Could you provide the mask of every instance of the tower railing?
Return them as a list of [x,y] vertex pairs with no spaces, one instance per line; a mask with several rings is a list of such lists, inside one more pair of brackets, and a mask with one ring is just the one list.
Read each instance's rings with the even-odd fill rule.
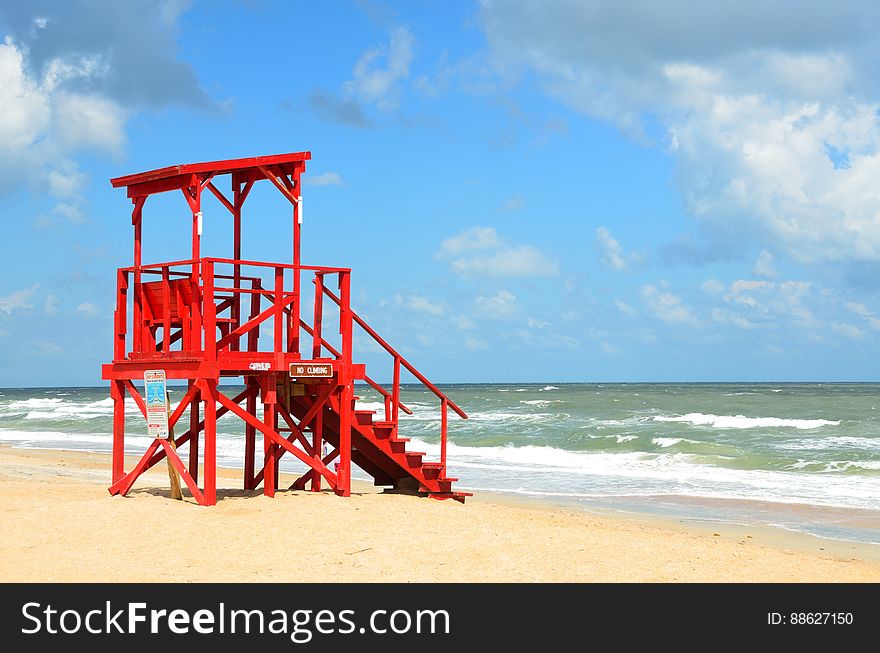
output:
[[[389,388],[365,374],[363,380],[381,396],[384,406],[384,419],[396,429],[399,422],[399,413],[412,414],[412,410],[401,401],[401,374],[404,369],[439,400],[440,422],[440,463],[446,468],[448,414],[450,410],[464,420],[467,414],[352,310],[350,303],[350,268],[298,265],[211,257],[120,268],[117,275],[117,305],[114,317],[114,360],[163,360],[179,358],[213,361],[251,360],[259,356],[268,356],[279,362],[306,358],[310,360],[336,360],[341,365],[352,364],[353,326],[357,326],[391,357],[392,376]],[[324,336],[325,297],[329,298],[339,315],[337,347]],[[300,277],[310,273],[314,289],[311,321],[302,318],[302,298]],[[330,276],[336,276],[337,295],[327,284]],[[270,336],[271,348],[261,348],[262,336]],[[132,308],[131,320],[127,319],[129,303]]]

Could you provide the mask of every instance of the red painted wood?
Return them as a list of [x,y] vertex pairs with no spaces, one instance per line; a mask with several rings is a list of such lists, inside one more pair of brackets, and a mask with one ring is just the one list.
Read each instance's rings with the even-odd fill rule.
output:
[[[465,419],[467,415],[351,309],[351,269],[301,265],[301,177],[309,152],[173,166],[110,180],[115,187],[126,187],[133,204],[134,265],[118,269],[113,324],[113,362],[102,367],[103,377],[111,382],[114,436],[111,493],[126,493],[141,474],[168,456],[200,505],[216,503],[216,456],[217,418],[230,411],[245,422],[244,487],[252,489],[261,481],[268,496],[276,492],[279,459],[289,452],[311,468],[293,486],[319,491],[324,477],[336,493],[347,497],[351,491],[351,465],[357,463],[381,485],[398,485],[411,478],[420,491],[436,498],[463,500],[468,493],[454,491],[446,472],[448,409]],[[124,473],[125,416],[124,397],[128,392],[144,414],[146,405],[135,386],[146,369],[164,369],[169,380],[186,380],[189,389],[170,417],[172,427],[190,407],[189,431],[174,440],[177,446],[189,443],[188,468],[168,442],[154,441],[128,475]],[[293,254],[291,263],[242,260],[243,206],[256,181],[267,180],[292,203]],[[191,216],[191,259],[145,264],[142,258],[143,209],[150,194],[180,190]],[[424,461],[422,454],[407,451],[407,438],[398,437],[399,413],[412,414],[400,400],[402,368],[408,371],[440,400],[441,462]],[[206,187],[232,215],[233,258],[202,257],[200,229],[201,193]],[[333,362],[334,377],[305,385],[305,394],[279,397],[276,388],[292,362],[300,362],[300,329],[311,337],[311,361]],[[394,373],[390,390],[367,375],[363,364],[354,363],[354,330],[356,326],[390,355]],[[385,407],[384,422],[354,410],[354,381],[363,380],[382,395]],[[323,299],[326,294],[339,308],[339,350],[323,338]],[[310,325],[301,315],[302,274],[314,274],[315,308]],[[247,387],[232,400],[218,390],[218,381],[232,377],[243,378]],[[272,317],[274,338],[260,350],[260,324]],[[214,178],[229,174],[231,179],[232,200],[219,190]],[[264,465],[256,471],[256,432],[263,434]],[[203,489],[198,489],[200,432],[204,438]],[[337,277],[339,297],[329,289],[328,275]],[[291,436],[285,438],[278,429],[279,416],[287,425]],[[264,414],[257,416],[257,393],[263,393]],[[330,456],[321,455],[325,441],[334,449]],[[216,228],[223,223],[215,218],[203,228]],[[241,295],[251,296],[247,316]],[[338,458],[336,474],[326,467]]]

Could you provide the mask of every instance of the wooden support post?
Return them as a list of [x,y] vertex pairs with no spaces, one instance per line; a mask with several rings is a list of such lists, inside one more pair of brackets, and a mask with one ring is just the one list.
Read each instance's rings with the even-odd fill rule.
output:
[[[236,174],[232,174],[233,194],[233,259],[236,261],[233,266],[233,286],[236,290],[241,288],[241,264],[237,261],[241,260],[241,213],[243,202],[241,190],[241,182]],[[231,313],[234,322],[231,327],[233,330],[241,324],[241,293],[235,292]],[[240,339],[236,338],[230,345],[230,351],[239,351]]]
[[[166,456],[170,485],[170,495],[173,500],[182,500],[183,498],[181,490],[180,479],[173,463],[171,456]],[[170,423],[170,404],[168,395],[166,391],[165,401],[169,419],[169,426],[167,440],[169,449],[176,454],[176,450],[173,426]]]
[[125,420],[125,390],[123,382],[115,380],[111,382],[111,397],[113,400],[113,438],[112,461],[112,479],[113,483],[117,483],[124,475],[124,442]]
[[133,198],[134,206],[132,217],[132,221],[134,229],[134,257],[133,261],[134,269],[133,329],[132,333],[133,343],[133,351],[138,352],[142,351],[143,343],[143,299],[141,289],[142,275],[141,271],[142,259],[142,210],[146,197]]
[[214,295],[214,262],[210,260],[204,261],[202,272],[204,293],[202,305],[203,309],[204,331],[204,350],[206,359],[211,361],[216,360],[217,350],[216,307]]
[[[312,427],[313,435],[312,449],[313,455],[317,460],[322,460],[323,456],[322,450],[323,448],[323,418],[324,408],[323,404],[325,400],[323,396],[316,394],[315,401],[320,401],[322,405],[315,416]],[[311,491],[316,492],[321,492],[321,474],[316,473],[312,475],[311,484]]]
[[212,379],[204,379],[202,385],[203,391],[201,395],[205,402],[204,453],[204,487],[203,492],[205,501],[204,505],[214,505],[216,501],[216,446],[217,400],[216,381]]
[[[245,454],[244,477],[244,490],[252,490],[256,488],[255,475],[255,462],[256,430],[254,426],[245,421]],[[249,414],[256,417],[256,401],[259,388],[252,376],[247,378],[248,389],[250,390],[246,400],[246,409]]]
[[346,497],[351,495],[351,422],[353,411],[353,382],[351,374],[352,354],[352,324],[353,320],[350,304],[350,274],[346,272],[339,272],[340,298],[340,330],[342,343],[342,363],[339,375],[340,392],[339,429],[339,440],[340,460],[337,475],[336,495]]
[[[276,488],[276,461],[277,449],[272,439],[264,432],[264,455],[263,478],[264,496],[274,497]],[[264,424],[269,430],[277,431],[276,391],[274,379],[261,379],[262,391],[262,399],[264,406]]]
[[275,268],[274,302],[275,314],[273,322],[274,340],[274,346],[273,351],[277,354],[285,351],[284,346],[284,331],[285,321],[283,287],[284,268],[280,267]]
[[[288,352],[299,352],[299,341],[301,310],[301,253],[301,208],[299,202],[292,202],[293,212],[293,288],[295,299],[290,316],[291,324],[293,331],[288,333]],[[292,184],[292,194],[302,196],[300,181],[300,173],[296,171]]]
[[[198,483],[199,473],[199,435],[201,392],[197,389],[190,403],[190,431],[191,435],[189,441],[189,472],[196,483]],[[195,382],[191,379],[188,386],[192,387]]]
[[324,274],[316,271],[314,280],[315,288],[314,304],[313,331],[312,335],[313,339],[312,358],[317,359],[321,357],[322,349],[322,332],[323,310],[324,282]]

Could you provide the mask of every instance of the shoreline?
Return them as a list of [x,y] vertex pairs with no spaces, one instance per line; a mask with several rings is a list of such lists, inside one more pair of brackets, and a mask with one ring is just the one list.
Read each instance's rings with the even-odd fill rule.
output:
[[170,500],[166,467],[158,465],[125,498],[108,496],[110,457],[106,454],[44,449],[16,449],[0,446],[0,514],[6,527],[0,531],[0,542],[6,555],[0,565],[0,580],[29,582],[114,581],[477,582],[880,582],[880,545],[837,541],[760,525],[712,523],[616,511],[589,511],[525,497],[482,492],[464,504],[383,492],[364,482],[357,482],[351,499],[341,499],[329,492],[281,492],[272,499],[238,489],[240,474],[227,468],[218,469],[218,506],[208,508]]

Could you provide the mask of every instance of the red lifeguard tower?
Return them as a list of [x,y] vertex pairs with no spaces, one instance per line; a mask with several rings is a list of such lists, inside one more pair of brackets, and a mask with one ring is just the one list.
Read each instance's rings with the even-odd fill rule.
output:
[[[114,408],[111,494],[126,494],[140,475],[167,457],[200,505],[216,504],[216,420],[229,411],[244,421],[244,489],[253,490],[262,482],[265,496],[275,496],[279,459],[288,452],[309,467],[290,489],[321,491],[322,477],[337,495],[350,496],[352,462],[382,486],[461,501],[470,493],[454,491],[446,470],[447,415],[450,410],[465,420],[467,415],[361,319],[350,306],[350,268],[301,265],[300,257],[302,205],[301,179],[311,153],[298,153],[180,165],[112,179],[113,188],[125,187],[133,205],[134,265],[118,269],[112,362],[103,366],[103,378],[110,381]],[[168,379],[187,380],[187,391],[168,421],[173,429],[189,406],[189,429],[175,438],[153,440],[133,470],[124,471],[125,395],[130,394],[146,418],[146,405],[134,382],[153,369],[163,369]],[[267,179],[293,207],[293,251],[290,263],[241,260],[242,207],[255,183]],[[151,194],[180,191],[189,206],[192,254],[189,260],[144,264],[141,257],[143,208]],[[399,412],[412,413],[400,400],[401,368],[408,371],[439,400],[440,461],[424,462],[424,452],[407,451],[407,439],[399,434]],[[206,258],[201,253],[202,196],[206,188],[232,216],[233,248],[232,258]],[[364,365],[353,362],[353,330],[359,327],[391,357],[392,380],[389,390],[368,376]],[[384,414],[355,409],[354,382],[367,383],[384,398]],[[242,377],[245,389],[232,397],[225,395],[220,379]],[[314,297],[311,321],[300,315],[304,288]],[[338,315],[338,324],[335,348],[326,338],[325,321]],[[257,431],[262,436],[263,464],[256,469]],[[225,176],[231,181],[231,199],[216,183]],[[176,448],[188,444],[188,465],[183,462]],[[202,485],[199,489],[199,446],[203,447]],[[257,414],[258,397],[263,405],[262,415]],[[332,449],[323,456],[324,442]]]

